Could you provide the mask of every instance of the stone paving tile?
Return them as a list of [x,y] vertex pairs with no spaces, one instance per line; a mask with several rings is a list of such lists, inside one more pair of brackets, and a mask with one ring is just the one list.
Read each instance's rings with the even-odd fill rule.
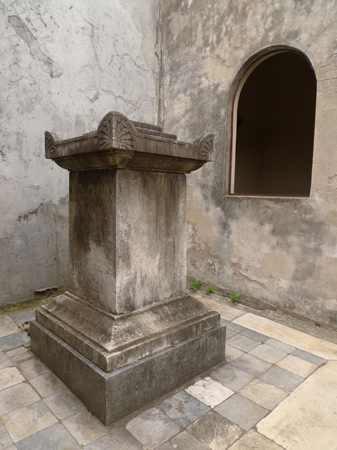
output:
[[274,364],[276,363],[287,356],[287,353],[278,349],[275,348],[268,345],[262,344],[255,348],[249,352],[250,354],[268,362]]
[[226,338],[227,340],[237,334],[239,334],[235,331],[227,328],[226,331]]
[[255,379],[241,390],[239,394],[251,400],[266,409],[271,410],[280,403],[283,399],[287,397],[287,393],[280,389],[276,387],[269,384],[266,384],[256,379]]
[[8,368],[1,369],[0,372],[0,391],[9,387],[17,384],[25,380],[18,370],[14,367],[6,367]]
[[123,427],[114,429],[106,435],[92,443],[84,447],[83,446],[83,450],[138,450],[144,450],[144,447],[135,439],[136,438]]
[[5,315],[0,315],[0,326],[1,326],[5,324],[13,322],[12,321],[12,320],[9,316]]
[[36,392],[29,384],[24,382],[25,383],[20,383],[7,389],[0,391],[0,416],[6,415],[11,412],[22,407],[40,400],[39,396]]
[[257,341],[262,343],[268,340],[269,338],[269,337],[265,335],[249,329],[243,329],[240,334],[251,338],[257,340]]
[[18,450],[76,450],[80,448],[79,444],[76,441],[64,427],[64,426],[58,423],[36,433],[35,434],[16,443],[16,446]]
[[18,333],[12,334],[8,336],[2,337],[0,339],[0,348],[4,351],[6,351],[20,346],[26,343],[30,342],[30,339],[26,332],[19,332]]
[[283,450],[283,446],[282,448],[262,435],[253,430],[248,431],[245,435],[229,448],[229,450]]
[[234,394],[233,396],[226,400],[215,408],[216,413],[217,412],[237,425],[241,428],[247,431],[263,418],[268,412],[268,411],[252,402],[246,398],[238,394]]
[[44,398],[49,396],[60,390],[65,388],[61,381],[53,374],[50,371],[44,374],[34,378],[30,380],[31,385],[35,388],[38,393]]
[[54,424],[57,420],[47,407],[41,400],[21,408],[2,417],[1,419],[12,439],[15,443],[37,432]]
[[316,337],[294,329],[271,320],[251,313],[248,313],[234,320],[235,323],[266,335],[270,337],[281,341],[305,351],[325,359],[332,360],[337,360],[337,344]]
[[326,360],[317,356],[302,350],[296,349],[293,353],[292,351],[292,356],[298,357],[318,366],[320,366],[326,363]]
[[226,344],[226,355],[225,353],[226,362],[230,362],[238,358],[243,355],[243,353],[242,351],[231,346],[227,343]]
[[242,435],[244,431],[239,427],[231,422],[227,419],[214,411],[211,411],[200,418],[187,428],[187,431],[213,450],[225,450]]
[[281,361],[277,363],[277,366],[289,371],[304,378],[308,377],[313,371],[317,369],[318,366],[307,361],[303,359],[298,358],[291,355],[288,355],[286,358]]
[[247,372],[255,376],[261,375],[263,373],[271,367],[271,364],[256,357],[249,354],[245,354],[230,363],[231,365]]
[[84,404],[68,390],[61,390],[45,398],[44,401],[49,408],[55,415],[58,419],[63,420],[70,416],[79,412],[85,408]]
[[5,428],[1,421],[0,422],[0,450],[7,449],[13,442]]
[[30,321],[35,319],[35,311],[34,309],[30,309],[30,310],[21,311],[17,313],[11,314],[9,314],[9,317],[14,321],[21,325],[23,323],[26,321]]
[[287,353],[292,353],[295,349],[295,347],[274,339],[272,338],[270,338],[264,343],[271,346],[275,348],[283,351]]
[[85,410],[74,415],[62,421],[67,429],[75,438],[81,445],[86,445],[102,437],[106,432],[106,427],[97,418],[87,411]]
[[200,380],[193,385],[189,387],[186,391],[204,403],[212,408],[231,396],[234,392],[230,389],[226,387],[209,377]]
[[238,391],[250,382],[254,377],[253,375],[231,365],[232,364],[228,364],[218,369],[211,374],[211,377],[223,385],[227,387],[233,391]]
[[34,357],[30,349],[23,347],[20,347],[13,349],[6,352],[6,356],[15,364],[19,364],[30,359]]
[[1,325],[0,332],[0,337],[2,337],[14,334],[18,332],[18,325],[14,322],[11,322]]
[[40,360],[35,357],[21,363],[17,366],[22,375],[28,380],[44,374],[45,373],[49,371],[49,370]]
[[246,328],[242,326],[227,320],[223,318],[221,318],[221,323],[225,324],[226,325],[228,329],[235,331],[238,333],[245,330]]
[[166,442],[158,447],[157,446],[157,450],[173,450],[171,449],[180,450],[209,450],[209,447],[207,447],[187,432],[185,431],[170,439],[170,442]]
[[180,426],[157,408],[151,408],[128,422],[126,426],[127,430],[145,447],[149,450],[152,450],[156,448],[164,442],[169,439],[180,431]]
[[242,351],[247,352],[251,350],[258,345],[259,345],[259,342],[255,340],[248,337],[242,335],[242,334],[238,334],[227,340],[228,344]]
[[305,380],[303,378],[288,371],[279,367],[273,366],[267,371],[258,377],[261,381],[279,388],[289,393],[291,392]]
[[207,412],[208,412],[210,408],[196,398],[185,391],[182,391],[165,400],[159,405],[156,407],[159,409],[176,422],[183,427],[187,426]]
[[0,352],[0,369],[7,368],[5,367],[13,366],[13,365],[12,361],[8,358],[6,354],[2,352]]

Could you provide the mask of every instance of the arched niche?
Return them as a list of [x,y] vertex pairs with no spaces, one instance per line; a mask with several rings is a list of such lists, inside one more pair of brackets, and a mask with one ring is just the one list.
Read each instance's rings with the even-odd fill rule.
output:
[[232,120],[232,142],[230,188],[230,194],[243,195],[309,196],[311,183],[316,99],[316,79],[314,71],[308,59],[299,52],[284,49],[266,54],[248,67],[238,83],[233,103]]

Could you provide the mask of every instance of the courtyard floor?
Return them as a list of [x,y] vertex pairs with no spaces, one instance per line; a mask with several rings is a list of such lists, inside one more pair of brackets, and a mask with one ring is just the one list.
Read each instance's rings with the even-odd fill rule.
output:
[[0,315],[0,450],[70,450],[74,449],[97,450],[262,450],[337,450],[337,345],[334,332],[328,333],[329,339],[312,324],[305,325],[305,332],[242,307],[230,304],[227,299],[213,295],[200,294],[195,297],[219,312],[227,327],[226,361],[195,380],[117,423],[106,427],[87,411],[86,407],[31,353],[29,336],[23,330],[34,317],[34,311],[30,310],[10,315]]

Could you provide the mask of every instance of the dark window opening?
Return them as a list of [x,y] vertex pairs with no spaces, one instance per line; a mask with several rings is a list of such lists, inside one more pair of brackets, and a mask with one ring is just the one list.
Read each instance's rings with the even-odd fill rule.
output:
[[313,152],[314,130],[316,97],[316,78],[313,70],[307,61],[297,53],[289,52],[282,52],[269,57],[260,63],[250,74],[244,84],[239,97],[236,115],[236,136],[234,135],[234,153],[232,157],[232,169],[231,194],[310,196],[310,192]]

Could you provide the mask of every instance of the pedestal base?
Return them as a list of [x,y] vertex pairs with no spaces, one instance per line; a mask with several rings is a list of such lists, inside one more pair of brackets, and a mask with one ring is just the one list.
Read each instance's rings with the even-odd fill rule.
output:
[[106,425],[113,423],[160,397],[179,387],[190,380],[225,360],[225,346],[226,330],[225,326],[218,325],[200,334],[120,368],[110,372],[106,372],[93,363],[68,344],[38,322],[34,321],[31,324],[31,334],[32,350],[83,402],[88,408],[93,413]]

